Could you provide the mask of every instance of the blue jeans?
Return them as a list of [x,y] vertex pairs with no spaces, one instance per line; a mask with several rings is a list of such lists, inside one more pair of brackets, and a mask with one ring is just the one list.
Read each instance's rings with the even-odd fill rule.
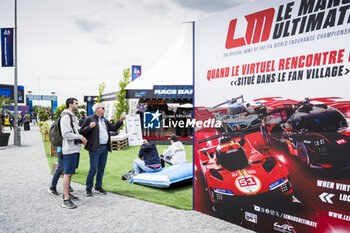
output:
[[139,174],[143,172],[156,172],[161,170],[162,169],[161,166],[157,169],[153,169],[147,166],[146,166],[144,161],[139,159],[135,159],[133,163],[134,167],[135,174]]
[[108,145],[100,145],[98,151],[89,152],[90,162],[90,168],[87,176],[86,183],[86,190],[92,190],[94,178],[96,174],[96,178],[95,189],[101,188],[102,186],[102,181],[106,164],[107,160],[108,150]]
[[57,167],[52,178],[51,186],[49,187],[56,187],[58,181],[62,172],[64,169],[64,167],[63,162],[61,158],[62,154],[61,150],[60,148],[59,150],[57,146],[57,150],[58,163]]

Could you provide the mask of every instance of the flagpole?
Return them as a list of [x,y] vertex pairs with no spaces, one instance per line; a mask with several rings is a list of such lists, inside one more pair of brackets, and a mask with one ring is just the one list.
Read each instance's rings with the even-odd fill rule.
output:
[[17,73],[17,0],[15,0],[15,17],[14,36],[14,82],[14,145],[18,145],[19,146],[21,145],[20,138],[20,131],[18,127],[19,124],[18,119],[18,92]]

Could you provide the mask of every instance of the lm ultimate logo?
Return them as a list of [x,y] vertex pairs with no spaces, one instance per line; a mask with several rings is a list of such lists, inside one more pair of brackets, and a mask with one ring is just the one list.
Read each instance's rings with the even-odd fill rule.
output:
[[230,22],[226,42],[226,49],[229,49],[242,46],[256,43],[265,41],[269,39],[270,33],[272,26],[274,15],[275,10],[273,8],[269,8],[269,9],[258,12],[245,16],[248,24],[247,25],[245,37],[234,39],[235,32],[237,23],[237,19],[234,19]]
[[[299,1],[295,1],[283,4],[278,7],[277,15],[275,20],[275,9],[271,8],[267,9],[247,15],[245,17],[247,24],[244,37],[235,38],[235,32],[237,27],[238,19],[234,19],[230,21],[225,45],[226,49],[230,49],[266,41],[270,38],[271,32],[273,27],[273,32],[272,39],[277,39],[306,33],[348,24],[350,23],[350,19],[349,15],[350,9],[350,0],[303,0]],[[299,6],[295,6],[295,3],[300,3]]]

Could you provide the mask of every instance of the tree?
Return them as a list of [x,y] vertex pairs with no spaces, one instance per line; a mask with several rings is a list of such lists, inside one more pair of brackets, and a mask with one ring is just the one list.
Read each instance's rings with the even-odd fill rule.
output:
[[81,115],[79,111],[80,110],[77,110],[74,112],[77,119],[80,119]]
[[7,106],[9,106],[13,104],[13,100],[11,98],[0,95],[0,111],[5,110],[3,109]]
[[123,69],[123,80],[119,81],[119,90],[116,95],[116,97],[117,103],[114,104],[115,110],[113,119],[116,121],[121,117],[123,112],[127,112],[129,108],[128,104],[127,106],[126,93],[126,88],[130,81],[131,74],[130,73],[130,68],[125,68],[127,69]]
[[62,103],[64,104],[62,104],[56,108],[56,109],[55,113],[53,117],[54,119],[58,119],[61,115],[62,113],[66,108],[66,104]]
[[42,112],[42,110],[39,114],[39,120],[42,121],[47,121],[49,118],[49,114],[45,112]]
[[86,104],[80,104],[79,107],[79,109],[86,109]]
[[83,110],[81,110],[80,113],[81,117],[83,115],[86,115],[86,112]]
[[[56,108],[55,115],[54,113],[53,118],[54,120],[59,118],[62,114],[62,113],[66,108],[67,110],[66,104],[64,103],[62,104]],[[78,118],[80,118],[81,111],[80,113],[78,109],[76,112],[75,110],[75,116]]]
[[102,101],[102,95],[104,90],[106,86],[106,85],[103,81],[102,84],[99,84],[99,94],[95,102],[96,103],[101,103]]
[[51,107],[47,107],[39,105],[35,105],[33,106],[32,107],[33,113],[39,114],[38,113],[38,107],[39,109],[39,113],[43,111],[46,112],[48,109],[50,113],[52,111]]

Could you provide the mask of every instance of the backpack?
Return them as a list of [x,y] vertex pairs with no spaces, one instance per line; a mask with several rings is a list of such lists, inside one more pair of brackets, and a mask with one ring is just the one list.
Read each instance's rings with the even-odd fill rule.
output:
[[[60,124],[61,118],[65,115],[67,115],[67,113],[65,113],[60,116],[62,117],[60,117],[54,121],[50,128],[49,133],[49,139],[52,145],[55,146],[62,146],[62,141],[63,141]],[[72,117],[69,113],[71,124],[74,132],[74,128],[72,120]]]

